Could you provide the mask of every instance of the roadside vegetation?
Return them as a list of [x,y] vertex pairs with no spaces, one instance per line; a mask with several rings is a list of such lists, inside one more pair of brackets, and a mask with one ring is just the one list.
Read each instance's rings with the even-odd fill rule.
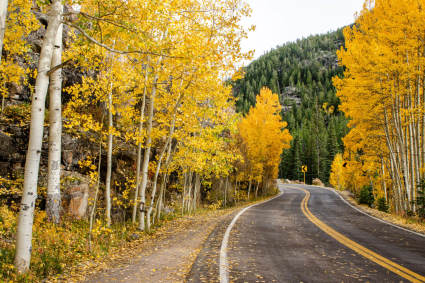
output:
[[391,211],[402,216],[423,218],[423,186],[425,170],[425,131],[424,52],[425,48],[424,39],[425,26],[415,22],[424,18],[423,1],[409,1],[379,0],[366,3],[363,11],[359,14],[353,27],[344,28],[345,46],[338,53],[339,62],[345,69],[343,76],[336,76],[333,81],[337,91],[337,95],[341,101],[340,108],[350,120],[348,125],[351,131],[343,138],[344,152],[336,156],[332,164],[331,184],[340,189],[348,189],[358,197],[360,202],[384,211]]

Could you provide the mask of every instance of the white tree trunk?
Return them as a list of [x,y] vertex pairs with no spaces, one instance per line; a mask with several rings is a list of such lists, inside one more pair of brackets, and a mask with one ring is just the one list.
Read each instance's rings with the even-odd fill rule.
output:
[[[140,140],[138,143],[137,151],[136,172],[136,185],[134,199],[134,203],[132,215],[132,221],[133,225],[136,221],[137,211],[138,203],[139,205],[138,198],[139,198],[140,176],[141,158],[142,144]],[[144,118],[144,113],[146,102],[147,81],[148,77],[148,65],[146,65],[145,80],[145,84],[143,94],[142,103],[140,111],[139,130],[138,128],[139,138],[142,135]]]
[[153,183],[153,185],[151,197],[151,201],[149,207],[147,211],[147,230],[150,231],[151,223],[151,217],[155,199],[157,188],[157,182],[161,167],[162,161],[168,147],[168,143],[171,142],[171,137],[169,140],[168,137],[166,143],[161,151],[157,164],[154,178]]
[[33,224],[35,203],[37,196],[37,190],[39,167],[43,134],[43,130],[45,106],[45,102],[49,81],[49,77],[47,73],[50,69],[54,43],[57,31],[61,21],[61,15],[62,5],[60,0],[53,0],[49,13],[49,23],[44,38],[38,65],[38,71],[35,86],[35,92],[32,98],[31,113],[31,121],[28,147],[25,166],[23,193],[20,208],[16,237],[16,243],[15,266],[19,273],[24,273],[29,269],[32,247],[31,243],[32,239],[32,228]]
[[167,157],[165,163],[165,171],[162,177],[162,182],[160,188],[160,193],[158,209],[157,214],[157,220],[159,223],[161,215],[161,214],[165,201],[165,193],[166,185],[168,181],[168,172],[169,164],[172,159],[172,156],[174,151],[172,151],[172,144],[170,141],[167,152]]
[[[146,194],[146,190],[148,174],[148,168],[150,157],[152,138],[152,125],[154,113],[155,101],[156,94],[157,88],[157,82],[159,78],[159,74],[155,74],[153,82],[150,100],[149,107],[149,117],[147,122],[146,139],[146,144],[144,153],[144,157],[142,167],[142,181],[140,191],[141,198],[141,202],[140,206],[141,206],[139,217],[139,225],[138,229],[144,232],[145,228],[145,210]],[[157,63],[157,67],[161,67],[163,56],[159,56]],[[162,40],[167,36],[168,32],[167,30],[163,33]]]
[[107,226],[109,227],[111,223],[111,186],[112,164],[112,157],[113,137],[112,133],[113,125],[113,118],[112,109],[113,105],[112,96],[112,82],[111,87],[108,96],[108,133],[107,156],[107,171],[105,185],[105,195],[106,209],[105,214],[106,212],[106,218]]
[[[151,199],[151,203],[148,209],[147,214],[147,225],[148,231],[150,231],[152,208],[153,210],[154,203],[157,187],[157,183],[163,158],[167,151],[167,149],[169,154],[166,160],[166,165],[168,168],[168,163],[171,152],[171,147],[172,139],[174,134],[175,126],[177,111],[183,97],[184,96],[180,95],[178,100],[177,101],[172,114],[172,120],[167,138],[163,148],[161,151],[159,158],[157,162],[157,166],[153,182],[153,186]],[[160,199],[162,196],[161,194]]]
[[384,160],[382,156],[381,159],[381,167],[382,181],[382,185],[384,192],[385,201],[388,202],[387,195],[387,189],[386,184],[385,171]]
[[[145,210],[146,194],[146,190],[148,174],[148,168],[150,157],[152,137],[152,126],[154,111],[154,107],[156,92],[156,84],[158,79],[158,75],[155,75],[149,106],[149,116],[147,125],[146,142],[142,167],[142,179],[140,191],[141,197],[141,204],[140,204],[142,208],[139,215],[139,230],[145,231]],[[162,60],[159,60],[159,65]]]
[[[50,74],[50,81],[49,94],[50,98],[49,113],[49,142],[48,165],[48,178],[47,197],[46,212],[49,220],[55,223],[59,223],[60,218],[61,198],[60,184],[61,158],[61,142],[62,126],[61,107],[62,69],[60,68]],[[63,26],[61,23],[57,31],[51,65],[52,68],[61,64],[62,42],[62,34]]]
[[186,211],[190,213],[191,209],[192,190],[192,185],[193,173],[190,169],[189,171],[189,173],[187,176],[187,187],[188,185],[186,192],[187,192],[187,196],[185,200],[186,204],[185,203]]
[[0,7],[0,65],[1,63],[2,51],[4,35],[6,27],[6,23],[8,4],[8,0],[1,0]]
[[167,173],[165,172],[162,177],[162,181],[160,187],[160,194],[158,198],[158,201],[156,214],[154,217],[158,223],[159,223],[161,215],[161,212],[163,208],[163,200],[165,192],[166,181],[167,177]]

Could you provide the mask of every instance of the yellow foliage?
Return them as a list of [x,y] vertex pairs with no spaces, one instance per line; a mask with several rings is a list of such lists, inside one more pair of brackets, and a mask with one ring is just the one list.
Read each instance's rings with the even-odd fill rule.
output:
[[28,60],[25,55],[29,50],[30,46],[25,39],[32,32],[39,28],[39,24],[31,10],[33,2],[24,0],[10,0],[8,6],[7,28],[5,31],[3,45],[3,54],[7,55],[2,57],[0,68],[0,95],[4,99],[8,95],[7,84],[15,83],[16,85],[27,84],[26,75],[30,74],[32,70],[23,68],[16,60],[19,57],[23,57]]
[[[366,2],[353,27],[344,28],[345,46],[338,51],[338,57],[345,70],[343,78],[335,77],[333,81],[341,102],[340,108],[350,119],[349,126],[351,130],[344,140],[345,149],[344,160],[348,165],[344,169],[350,177],[345,179],[348,188],[356,192],[363,185],[373,184],[377,195],[383,195],[386,187],[390,189],[395,211],[414,210],[414,201],[419,180],[425,176],[421,170],[424,166],[425,155],[423,151],[425,131],[424,89],[422,83],[424,77],[423,70],[425,66],[425,44],[423,38],[425,31],[425,25],[422,20],[425,16],[423,0],[376,0]],[[390,175],[393,182],[388,181],[387,175]]]
[[345,189],[344,170],[344,162],[342,156],[342,154],[338,153],[335,157],[332,163],[331,168],[330,179],[329,181],[331,185],[335,188],[339,190],[341,190]]
[[281,154],[283,149],[289,149],[292,137],[287,129],[283,129],[288,125],[285,121],[282,121],[280,115],[281,107],[279,103],[279,99],[277,94],[273,94],[268,88],[262,88],[257,98],[256,106],[251,108],[247,116],[243,118],[239,124],[239,133],[242,139],[243,149],[245,157],[245,161],[248,166],[248,179],[255,180],[258,182],[274,179],[277,177]]

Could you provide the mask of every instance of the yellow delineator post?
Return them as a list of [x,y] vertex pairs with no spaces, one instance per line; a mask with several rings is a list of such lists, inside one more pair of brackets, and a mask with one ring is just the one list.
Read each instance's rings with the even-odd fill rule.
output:
[[305,174],[307,171],[307,166],[306,165],[302,165],[301,168],[302,171],[304,175],[304,185],[306,181],[305,178]]

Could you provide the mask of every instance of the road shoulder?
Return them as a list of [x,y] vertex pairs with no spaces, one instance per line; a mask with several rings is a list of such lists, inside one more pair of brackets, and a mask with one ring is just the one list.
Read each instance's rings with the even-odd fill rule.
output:
[[365,205],[359,205],[352,195],[349,191],[339,191],[332,188],[316,186],[318,187],[335,191],[336,193],[353,206],[358,209],[370,216],[377,218],[391,225],[394,225],[425,236],[425,223],[420,223],[415,220],[396,215],[390,213],[386,213],[373,208],[371,208]]
[[234,214],[245,207],[255,203],[254,201],[249,203],[243,203],[231,208],[215,210],[205,210],[193,215],[188,215],[167,221],[152,234],[143,234],[141,238],[130,242],[124,247],[115,251],[108,257],[82,263],[60,277],[49,280],[49,282],[169,282],[185,282],[194,262],[211,233],[219,224],[226,223],[228,219],[232,219]]
[[119,259],[106,262],[102,268],[93,274],[89,275],[83,282],[184,282],[187,275],[203,244],[217,224],[238,208],[213,211],[196,215],[183,217],[167,223],[159,229],[162,230],[154,234],[149,241],[145,241],[131,250],[126,250],[122,251],[123,257]]

